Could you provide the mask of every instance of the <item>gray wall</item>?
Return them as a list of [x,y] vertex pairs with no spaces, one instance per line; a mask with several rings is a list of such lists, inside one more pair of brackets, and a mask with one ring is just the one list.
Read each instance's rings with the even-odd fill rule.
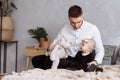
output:
[[[99,30],[100,30],[102,39],[104,44],[110,44],[119,45],[120,43],[120,33],[119,29],[120,25],[119,20],[120,22],[120,8],[119,10],[120,4],[119,6],[120,0],[79,0],[14,0],[15,3],[18,9],[18,10],[13,12],[12,17],[14,21],[15,32],[14,35],[14,40],[18,40],[19,41],[18,66],[18,71],[24,70],[25,69],[25,65],[24,48],[27,46],[33,46],[34,43],[37,43],[37,41],[30,36],[27,32],[28,29],[38,27],[36,26],[41,26],[45,27],[45,28],[49,34],[49,37],[51,38],[51,42],[52,41],[63,26],[67,23],[68,23],[67,12],[68,8],[72,5],[75,4],[79,5],[83,8],[84,12],[84,19],[98,26]],[[8,46],[9,53],[8,55],[7,72],[12,72],[10,71],[14,70],[14,57],[15,52],[14,50],[14,46],[13,44]],[[32,64],[31,67],[32,69]],[[13,58],[11,58],[12,56]]]

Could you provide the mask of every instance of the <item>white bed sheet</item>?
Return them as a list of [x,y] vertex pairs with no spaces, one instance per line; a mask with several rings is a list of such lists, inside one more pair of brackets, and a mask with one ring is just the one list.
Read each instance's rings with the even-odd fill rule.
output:
[[14,73],[13,71],[12,75],[8,75],[4,76],[2,80],[120,80],[120,65],[114,65],[112,66],[106,65],[102,66],[100,66],[104,69],[103,72],[98,72],[96,75],[96,72],[85,72],[81,70],[72,71],[64,69],[60,69],[54,70],[56,69],[50,69],[46,70],[38,69],[38,68],[26,71],[23,71],[19,73]]

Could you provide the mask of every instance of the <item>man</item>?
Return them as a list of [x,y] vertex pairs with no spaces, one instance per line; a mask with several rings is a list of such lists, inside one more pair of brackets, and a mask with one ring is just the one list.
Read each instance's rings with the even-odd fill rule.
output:
[[[94,25],[83,20],[83,13],[82,8],[76,5],[74,5],[70,7],[68,12],[68,16],[69,18],[70,24],[69,24],[64,27],[63,28],[58,34],[54,41],[53,42],[50,47],[50,50],[54,48],[55,47],[54,45],[57,41],[63,37],[70,42],[71,42],[71,46],[69,48],[65,49],[67,53],[70,56],[66,59],[61,59],[58,68],[64,68],[69,67],[70,62],[76,60],[76,57],[80,55],[77,54],[80,54],[81,50],[80,52],[80,45],[82,41],[82,39],[86,38],[90,38],[94,40],[96,43],[95,52],[96,54],[93,53],[93,56],[92,58],[91,61],[90,61],[86,63],[85,64],[90,67],[90,65],[95,64],[93,65],[101,64],[102,62],[102,60],[104,56],[104,50],[103,45],[101,39],[100,33],[97,27]],[[49,56],[47,57],[43,55],[41,56],[37,56],[32,59],[33,66],[37,68],[48,69],[51,67],[52,63],[52,61],[50,61]],[[84,58],[82,56],[82,58],[80,57],[82,62],[84,62]],[[88,71],[86,70],[85,70],[83,71]],[[93,58],[94,57],[95,55],[95,58]]]

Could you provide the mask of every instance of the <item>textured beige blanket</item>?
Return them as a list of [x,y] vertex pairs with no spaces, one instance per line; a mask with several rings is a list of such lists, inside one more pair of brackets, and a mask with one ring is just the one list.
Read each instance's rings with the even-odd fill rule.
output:
[[72,71],[63,69],[55,69],[57,70],[53,69],[44,70],[40,69],[34,69],[26,71],[23,71],[19,73],[14,73],[11,75],[7,75],[1,80],[120,80],[120,65],[116,65],[112,66],[105,65],[101,67],[104,69],[103,72],[97,72],[99,73],[93,72],[84,72],[81,70]]

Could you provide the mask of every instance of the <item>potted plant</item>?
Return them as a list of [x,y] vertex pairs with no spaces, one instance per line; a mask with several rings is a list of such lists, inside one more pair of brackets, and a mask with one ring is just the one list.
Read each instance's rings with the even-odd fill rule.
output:
[[31,36],[31,37],[36,39],[40,44],[40,47],[47,48],[48,48],[49,44],[48,38],[48,34],[44,28],[42,27],[38,27],[35,29],[29,29],[28,32]]
[[12,1],[14,0],[4,0],[0,1],[0,2],[2,6],[2,16],[10,16],[13,11],[13,9],[17,10],[17,8],[13,2]]
[[11,41],[13,39],[13,35],[14,31],[13,22],[11,18],[11,14],[13,11],[13,9],[16,9],[17,10],[16,6],[14,5],[13,0],[2,0],[1,2],[0,0],[1,6],[1,12],[0,16],[3,16],[1,18],[2,22],[1,20],[2,24],[1,23],[2,28],[2,41]]

